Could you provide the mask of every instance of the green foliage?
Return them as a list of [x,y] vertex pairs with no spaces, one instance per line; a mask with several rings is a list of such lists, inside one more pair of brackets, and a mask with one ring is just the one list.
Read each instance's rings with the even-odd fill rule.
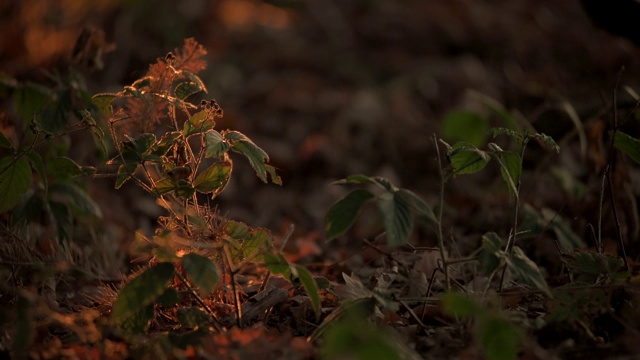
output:
[[218,270],[213,262],[209,258],[193,253],[189,253],[182,258],[182,265],[189,279],[190,280],[204,291],[209,292],[214,290],[218,284],[219,280]]
[[327,240],[332,240],[344,234],[348,229],[352,227],[363,205],[370,201],[375,200],[380,214],[382,217],[387,237],[387,241],[390,246],[398,246],[408,243],[414,223],[414,216],[426,223],[433,222],[437,219],[429,206],[414,193],[405,189],[400,189],[394,185],[387,179],[380,177],[370,177],[363,175],[353,175],[335,183],[340,185],[353,184],[372,184],[383,190],[380,194],[376,195],[367,190],[359,189],[353,191],[333,205],[326,214],[325,225]]
[[117,323],[129,326],[133,326],[137,329],[139,324],[148,317],[149,313],[148,307],[154,303],[165,291],[165,289],[173,277],[174,273],[174,266],[170,263],[160,263],[149,268],[127,283],[120,291],[112,309],[112,319]]
[[636,139],[625,133],[618,131],[614,135],[614,146],[621,151],[627,155],[637,163],[640,163],[640,140]]
[[29,162],[26,158],[13,159],[12,157],[5,157],[0,160],[0,191],[3,195],[0,199],[0,212],[6,211],[14,207],[20,201],[22,197],[31,186],[32,176],[31,168]]
[[517,358],[518,349],[522,339],[518,329],[512,324],[501,314],[483,307],[470,298],[460,293],[446,293],[442,300],[442,307],[444,312],[449,315],[469,319],[473,319],[475,324],[473,329],[475,336],[475,340],[482,349],[485,358],[491,360],[508,360]]

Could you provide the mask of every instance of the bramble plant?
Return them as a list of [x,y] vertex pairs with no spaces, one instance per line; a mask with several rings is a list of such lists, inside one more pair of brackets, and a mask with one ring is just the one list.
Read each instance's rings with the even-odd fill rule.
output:
[[[196,94],[206,92],[203,82],[196,74],[207,66],[202,58],[207,52],[192,39],[186,39],[183,49],[178,49],[151,65],[147,75],[118,93],[94,95],[93,101],[107,117],[117,154],[106,164],[116,167],[116,189],[128,181],[132,181],[156,198],[169,215],[159,218],[160,228],[151,239],[138,232],[136,245],[138,253],[151,259],[151,266],[141,272],[121,289],[113,306],[111,318],[125,334],[132,335],[147,331],[158,309],[170,309],[181,305],[179,293],[184,290],[197,302],[197,306],[181,306],[178,311],[178,321],[181,326],[201,333],[210,327],[219,330],[230,325],[211,305],[212,298],[233,302],[236,324],[240,326],[250,319],[241,304],[241,295],[236,279],[239,274],[262,263],[273,273],[282,274],[291,279],[299,279],[309,298],[317,318],[321,312],[317,286],[311,274],[303,267],[289,264],[282,254],[272,249],[273,237],[267,229],[253,229],[242,223],[225,219],[208,204],[223,191],[232,174],[233,162],[229,154],[233,152],[245,156],[260,179],[282,185],[274,167],[268,164],[268,155],[245,135],[233,130],[215,130],[216,120],[223,116],[223,110],[215,100],[203,100],[197,105],[188,100]],[[263,284],[267,285],[268,275]]]

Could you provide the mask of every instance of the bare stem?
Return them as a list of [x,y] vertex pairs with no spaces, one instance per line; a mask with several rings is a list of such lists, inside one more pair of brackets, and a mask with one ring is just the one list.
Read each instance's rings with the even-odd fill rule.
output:
[[446,250],[444,246],[443,232],[442,227],[442,219],[444,207],[444,198],[445,184],[446,180],[443,171],[442,164],[442,160],[437,139],[434,133],[433,139],[436,150],[438,161],[438,166],[440,181],[440,205],[438,210],[437,233],[438,246],[439,248],[443,271],[445,277],[446,289],[448,292],[451,287],[448,267]]

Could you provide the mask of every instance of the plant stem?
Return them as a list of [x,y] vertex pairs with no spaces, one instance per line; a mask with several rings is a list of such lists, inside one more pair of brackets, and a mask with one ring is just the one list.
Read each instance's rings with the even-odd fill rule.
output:
[[443,271],[445,278],[446,290],[449,291],[451,287],[450,281],[449,274],[446,251],[444,244],[442,225],[442,219],[444,207],[444,198],[445,184],[446,180],[443,173],[442,160],[437,139],[434,133],[433,139],[436,150],[438,161],[438,166],[440,181],[440,205],[438,210],[437,233],[437,237],[439,250],[442,263]]

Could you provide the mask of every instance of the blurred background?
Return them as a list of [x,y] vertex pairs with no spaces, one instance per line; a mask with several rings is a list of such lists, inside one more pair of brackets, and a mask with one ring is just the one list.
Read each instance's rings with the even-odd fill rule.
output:
[[[569,103],[583,122],[607,115],[616,81],[636,89],[640,78],[640,50],[633,42],[598,28],[586,13],[580,1],[530,0],[349,0],[218,0],[153,1],[149,0],[5,0],[0,3],[0,71],[20,80],[44,80],[43,69],[51,69],[69,62],[79,33],[88,27],[104,34],[94,46],[104,50],[103,64],[92,64],[85,78],[92,93],[115,92],[145,74],[150,63],[183,44],[185,38],[193,37],[208,50],[208,68],[201,75],[212,97],[223,107],[225,116],[217,127],[238,129],[267,151],[285,183],[282,187],[261,184],[245,161],[236,159],[235,178],[220,198],[219,209],[232,218],[281,233],[293,222],[297,235],[315,241],[323,238],[323,218],[330,205],[346,193],[346,189],[328,184],[349,174],[381,175],[420,194],[431,204],[437,204],[438,185],[437,162],[432,135],[441,133],[441,119],[452,110],[466,109],[489,115],[485,102],[491,99],[516,115],[518,119],[559,138],[573,127],[563,107]],[[499,176],[477,176],[453,181],[448,188],[449,224],[467,234],[508,227],[510,201]],[[154,228],[151,220],[159,214],[151,199],[129,183],[122,196],[107,196],[96,189],[107,220],[122,228],[123,237],[138,228]],[[598,169],[595,163],[575,161],[568,146],[559,157],[544,153],[527,164],[532,172],[539,166],[565,164],[577,178]],[[563,208],[556,191],[534,177],[526,189],[527,202],[549,202]],[[90,153],[77,153],[83,164],[99,166],[101,160]],[[355,235],[372,235],[365,223]],[[102,180],[105,189],[113,188],[112,180]]]

